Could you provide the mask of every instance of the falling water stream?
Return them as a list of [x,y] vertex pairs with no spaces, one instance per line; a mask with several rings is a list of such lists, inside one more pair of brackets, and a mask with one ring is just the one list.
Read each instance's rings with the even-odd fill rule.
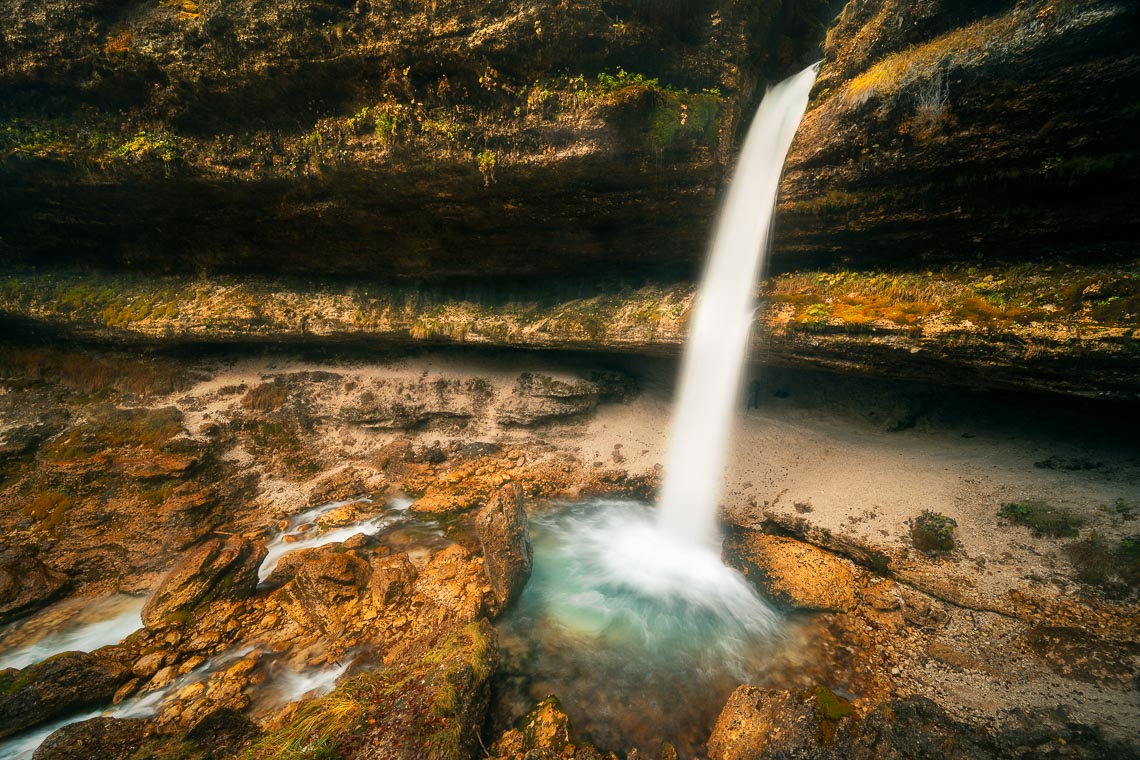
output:
[[757,284],[768,242],[783,164],[805,110],[817,72],[815,64],[771,89],[765,96],[752,123],[717,224],[706,268],[700,283],[685,352],[659,508],[659,522],[663,532],[679,543],[715,545],[718,541],[718,505],[734,414],[739,404],[743,368],[747,355]]
[[687,755],[698,750],[711,719],[733,686],[756,676],[785,632],[778,616],[741,575],[720,561],[718,507],[734,413],[739,403],[742,370],[747,356],[756,285],[768,240],[783,163],[807,104],[817,71],[814,65],[769,90],[751,126],[716,228],[707,266],[699,288],[687,343],[660,504],[656,511],[639,504],[596,501],[577,505],[534,521],[535,568],[518,606],[501,627],[506,649],[516,646],[533,678],[529,698],[556,693],[586,734],[601,745],[633,740],[643,746],[666,737]]

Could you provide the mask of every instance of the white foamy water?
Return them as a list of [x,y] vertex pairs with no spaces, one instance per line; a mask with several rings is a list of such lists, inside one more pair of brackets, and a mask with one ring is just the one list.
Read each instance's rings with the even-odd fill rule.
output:
[[626,650],[632,657],[653,660],[660,657],[677,662],[688,659],[710,662],[744,676],[742,664],[749,648],[778,631],[779,618],[741,575],[724,564],[716,548],[676,541],[663,534],[645,505],[613,501],[596,501],[554,517],[538,520],[534,572],[526,593],[548,618],[570,634],[589,642]]
[[[118,594],[102,599],[75,599],[64,602],[28,620],[13,625],[0,634],[0,669],[9,668],[21,669],[63,652],[70,651],[90,652],[105,646],[116,644],[142,627],[141,612],[145,600],[139,597]],[[8,642],[17,642],[10,649],[4,645]]]
[[312,668],[298,669],[285,662],[274,662],[268,665],[268,676],[263,684],[258,687],[254,700],[254,712],[265,713],[292,702],[324,696],[334,690],[337,681],[347,670],[351,657],[346,656],[341,663],[332,664],[322,668]]
[[313,525],[319,518],[341,507],[355,503],[372,503],[368,497],[324,504],[292,517],[286,530],[269,542],[266,556],[259,569],[259,582],[264,582],[274,572],[282,557],[292,552],[344,541],[358,534],[375,535],[383,529],[408,519],[406,513],[412,502],[406,499],[397,499],[390,502],[381,513],[351,524],[323,531]]
[[501,647],[525,667],[532,680],[526,697],[536,701],[556,692],[575,723],[606,748],[664,739],[675,743],[685,756],[698,756],[696,745],[733,688],[743,682],[752,684],[784,642],[785,624],[743,577],[723,563],[716,548],[676,541],[662,534],[649,505],[595,499],[531,519],[535,566],[521,597],[499,624]]
[[673,418],[659,513],[661,528],[679,543],[713,546],[718,542],[717,513],[734,413],[740,401],[742,372],[748,349],[755,292],[770,231],[783,164],[805,110],[818,67],[814,65],[773,87],[765,96],[752,122],[718,221],[704,275],[699,286],[686,344],[679,390],[679,399]]

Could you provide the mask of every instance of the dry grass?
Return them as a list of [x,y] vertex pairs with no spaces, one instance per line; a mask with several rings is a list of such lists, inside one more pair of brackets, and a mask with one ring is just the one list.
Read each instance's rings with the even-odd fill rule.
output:
[[924,325],[932,323],[990,329],[1001,329],[1033,322],[1075,324],[1092,327],[1113,327],[1134,325],[1140,310],[1140,277],[1136,272],[1122,271],[1092,275],[1076,268],[1022,266],[981,272],[972,267],[923,273],[872,272],[799,272],[780,275],[767,282],[761,296],[770,303],[794,306],[791,323],[860,330],[892,325],[921,331]]
[[1031,17],[1025,9],[1019,8],[1003,16],[980,20],[967,26],[958,28],[932,40],[890,55],[869,68],[846,85],[845,96],[849,103],[862,104],[875,95],[891,94],[917,81],[932,81],[945,66],[963,67],[980,64],[995,46],[1006,43],[1019,25],[1026,23]]
[[281,409],[288,397],[288,388],[282,382],[274,381],[259,385],[249,390],[241,400],[241,404],[243,408],[264,412],[274,412]]
[[156,360],[131,358],[99,357],[84,353],[55,351],[44,349],[7,347],[0,349],[0,380],[9,384],[57,384],[87,395],[104,395],[118,393],[145,398],[166,395],[186,389],[196,382],[197,376],[175,365]]
[[359,677],[328,695],[303,704],[287,724],[276,730],[266,733],[255,745],[241,756],[246,760],[291,760],[303,758],[337,758],[337,740],[342,738],[364,718],[366,705],[361,696],[365,686],[370,686],[367,677]]
[[173,407],[153,409],[120,409],[110,406],[103,406],[92,410],[90,421],[72,428],[44,448],[44,456],[50,460],[63,461],[90,458],[111,449],[141,447],[156,451],[182,430],[180,411]]
[[25,513],[39,524],[43,528],[50,530],[58,526],[64,519],[68,510],[75,504],[75,498],[68,494],[54,492],[38,493],[25,508]]

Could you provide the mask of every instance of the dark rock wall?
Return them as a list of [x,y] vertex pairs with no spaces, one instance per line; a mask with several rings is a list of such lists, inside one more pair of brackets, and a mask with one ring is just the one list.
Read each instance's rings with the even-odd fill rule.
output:
[[870,262],[925,266],[936,260],[968,260],[985,257],[1093,260],[1115,255],[1132,257],[1138,229],[1135,214],[1140,158],[1136,137],[1140,132],[1140,57],[1134,47],[1140,14],[1135,4],[1102,0],[1006,3],[864,1],[850,2],[828,33],[822,70],[810,108],[787,163],[776,247],[778,268],[839,262],[847,266]]
[[556,273],[599,267],[618,272],[696,261],[717,186],[730,159],[740,111],[755,97],[757,82],[785,73],[819,35],[820,0],[556,2],[552,0],[292,2],[196,0],[115,3],[96,0],[17,0],[0,9],[0,259],[7,262],[149,267],[163,270],[364,273],[381,277]]

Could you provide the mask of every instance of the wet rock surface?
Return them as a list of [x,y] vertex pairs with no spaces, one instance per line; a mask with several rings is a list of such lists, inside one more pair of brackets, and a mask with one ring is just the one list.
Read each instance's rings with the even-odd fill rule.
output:
[[478,514],[475,519],[475,526],[485,559],[484,566],[500,609],[506,607],[522,591],[530,572],[532,561],[532,552],[527,532],[527,519],[522,488],[516,484],[504,486]]
[[13,620],[30,611],[45,605],[65,592],[67,584],[67,578],[44,564],[35,558],[24,554],[9,555],[0,560],[0,624]]
[[791,692],[769,691],[754,687],[742,686],[733,693],[717,721],[708,745],[709,757],[713,760],[743,760],[767,757],[807,757],[840,756],[829,753],[832,745],[842,741],[853,725],[854,708],[848,701],[821,687],[811,692]]
[[148,725],[146,720],[97,717],[68,725],[51,734],[35,751],[32,760],[89,760],[93,758],[131,758],[145,741]]
[[173,620],[184,621],[192,617],[196,609],[215,601],[241,599],[251,595],[257,583],[257,570],[266,555],[265,547],[240,537],[227,540],[214,539],[197,548],[174,567],[147,601],[142,614],[144,624],[149,628],[157,628]]
[[794,609],[840,612],[849,611],[855,604],[855,577],[848,564],[829,553],[809,544],[789,538],[741,531],[726,538],[723,550],[726,562],[739,570],[769,598]]
[[131,677],[129,666],[109,656],[71,651],[20,671],[6,670],[0,672],[0,737],[7,737],[44,721],[60,717],[109,701],[121,685]]

